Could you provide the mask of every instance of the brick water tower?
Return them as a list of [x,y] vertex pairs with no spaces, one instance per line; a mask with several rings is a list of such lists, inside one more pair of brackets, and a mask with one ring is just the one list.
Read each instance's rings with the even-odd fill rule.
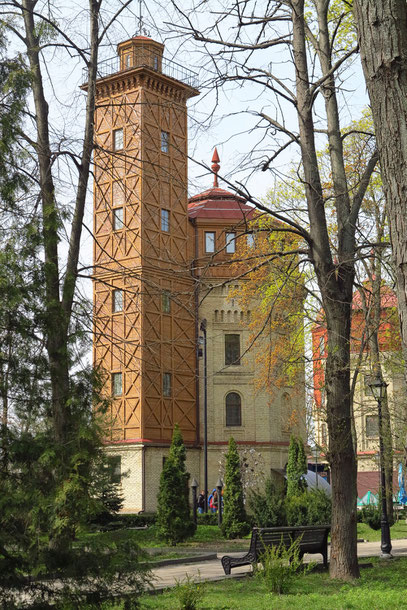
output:
[[189,461],[198,461],[197,413],[195,288],[190,266],[195,250],[188,231],[187,191],[187,100],[197,94],[195,75],[181,66],[163,58],[164,45],[144,36],[137,36],[118,45],[118,57],[101,64],[96,85],[94,210],[94,364],[102,367],[106,374],[105,393],[111,397],[111,432],[106,451],[114,453],[117,468],[128,475],[123,478],[127,508],[131,510],[155,510],[159,477],[175,423],[179,424],[185,441],[190,448]]

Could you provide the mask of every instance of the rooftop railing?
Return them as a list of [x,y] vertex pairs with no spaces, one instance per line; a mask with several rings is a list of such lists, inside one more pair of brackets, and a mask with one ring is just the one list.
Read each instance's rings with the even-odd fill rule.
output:
[[[117,56],[101,61],[98,65],[97,74],[97,78],[103,78],[121,72],[129,71],[135,68],[148,68],[158,73],[162,73],[169,77],[182,82],[194,88],[198,88],[198,74],[171,60],[161,57],[157,60],[157,56],[148,49],[143,49],[139,54],[132,56],[132,65],[123,66],[123,58]],[[88,74],[87,68],[83,70],[83,81],[86,82]]]

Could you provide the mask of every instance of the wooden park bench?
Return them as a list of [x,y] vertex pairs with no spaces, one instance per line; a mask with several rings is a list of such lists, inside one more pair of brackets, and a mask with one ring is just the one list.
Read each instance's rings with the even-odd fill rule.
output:
[[240,566],[258,563],[261,556],[267,547],[278,546],[282,543],[288,549],[295,540],[299,538],[299,551],[301,559],[305,553],[321,553],[323,557],[323,563],[326,568],[328,566],[327,547],[328,537],[331,527],[330,525],[318,525],[316,526],[273,527],[271,528],[253,528],[250,545],[248,553],[240,557],[223,556],[221,560],[225,574],[230,574],[232,568]]

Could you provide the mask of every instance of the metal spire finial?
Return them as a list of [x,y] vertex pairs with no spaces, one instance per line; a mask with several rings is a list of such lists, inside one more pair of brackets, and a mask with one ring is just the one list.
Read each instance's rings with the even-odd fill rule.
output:
[[218,174],[220,167],[219,162],[220,160],[218,155],[217,148],[215,147],[212,159],[212,164],[211,168],[214,173],[214,180],[213,187],[217,188],[219,187],[218,180]]

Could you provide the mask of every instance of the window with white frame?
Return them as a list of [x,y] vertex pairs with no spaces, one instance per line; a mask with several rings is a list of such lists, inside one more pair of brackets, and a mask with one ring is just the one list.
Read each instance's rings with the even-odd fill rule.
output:
[[231,392],[227,394],[225,404],[226,402],[226,427],[238,427],[242,425],[241,421],[241,398],[239,394],[235,392]]
[[214,253],[215,251],[215,232],[205,232],[205,252],[208,253]]
[[113,228],[115,231],[120,230],[123,228],[124,224],[124,212],[123,207],[121,207],[113,209]]
[[167,232],[169,232],[170,228],[170,214],[169,210],[165,209],[161,209],[161,230]]
[[236,233],[232,232],[228,232],[230,233],[226,233],[226,253],[231,254],[235,253],[235,247]]
[[168,153],[169,151],[169,133],[166,131],[161,131],[161,151],[165,153]]
[[112,374],[112,385],[113,395],[116,396],[121,396],[123,391],[123,383],[122,374],[121,372],[117,372]]
[[255,237],[253,233],[248,233],[246,237],[247,246],[252,249],[255,245]]
[[123,309],[123,291],[120,289],[116,289],[114,290],[113,291],[113,313],[121,312]]
[[170,397],[172,394],[172,377],[171,373],[165,372],[163,374],[163,396],[166,397]]
[[171,311],[171,306],[170,293],[167,289],[162,292],[162,312],[165,313],[170,313]]
[[123,149],[124,145],[124,143],[123,128],[120,128],[113,131],[113,147],[115,151]]

